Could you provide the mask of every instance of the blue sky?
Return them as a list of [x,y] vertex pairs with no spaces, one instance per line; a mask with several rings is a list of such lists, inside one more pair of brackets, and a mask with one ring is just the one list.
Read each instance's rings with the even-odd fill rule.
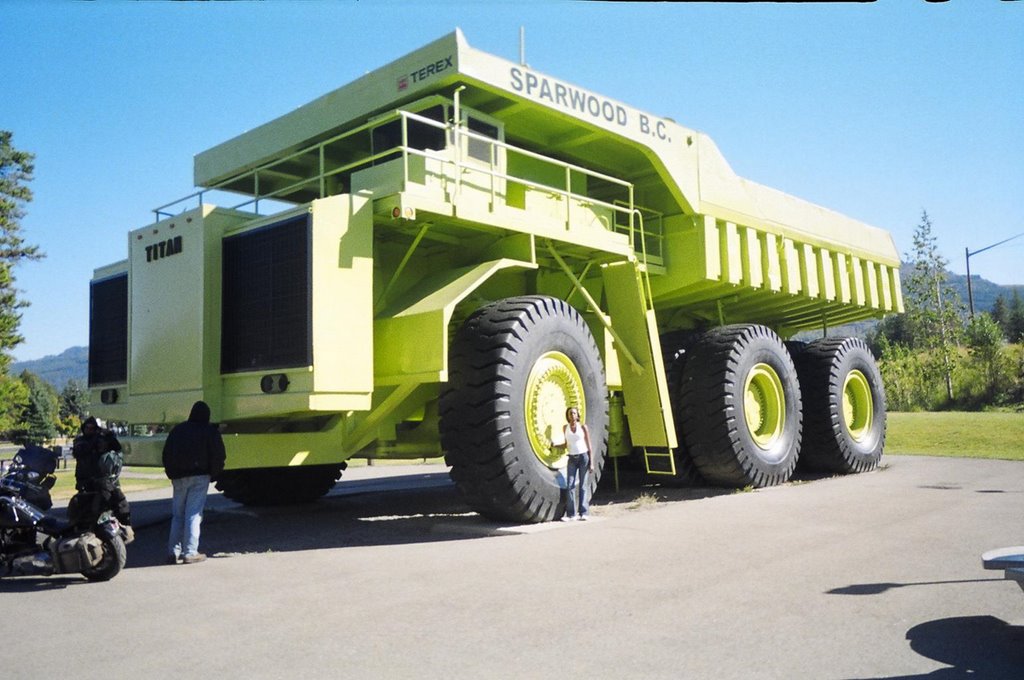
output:
[[[1024,192],[1024,2],[977,0],[936,4],[907,0],[850,5],[503,2],[234,2],[230,3],[22,2],[0,3],[0,128],[12,130],[16,147],[36,154],[35,197],[22,224],[27,242],[40,244],[48,258],[17,268],[18,286],[31,304],[22,317],[23,344],[13,354],[29,360],[88,343],[88,282],[94,268],[125,258],[129,230],[152,222],[152,209],[192,192],[192,155],[282,114],[461,26],[470,45],[517,61],[520,25],[526,28],[526,60],[534,68],[710,134],[738,174],[892,231],[901,254],[908,252],[922,209],[928,209],[943,253],[957,272],[964,272],[964,247],[974,250],[1024,231],[1020,200]],[[1024,284],[1023,238],[972,258],[972,272],[1002,284]]]

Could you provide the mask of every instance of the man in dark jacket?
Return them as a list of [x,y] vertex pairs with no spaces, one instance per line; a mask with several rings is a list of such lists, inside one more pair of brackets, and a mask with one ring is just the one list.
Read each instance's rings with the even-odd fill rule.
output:
[[170,432],[163,449],[163,463],[167,477],[172,480],[173,493],[172,518],[168,548],[168,563],[176,564],[180,557],[182,564],[192,564],[205,560],[206,556],[198,551],[201,521],[209,485],[223,471],[225,460],[225,449],[220,433],[216,426],[210,424],[211,410],[205,402],[197,401],[193,406],[188,420],[175,426]]
[[69,503],[70,515],[97,515],[110,509],[124,528],[125,542],[130,543],[134,538],[134,532],[131,526],[130,506],[119,484],[118,476],[120,471],[120,465],[103,465],[104,454],[122,452],[122,446],[112,431],[100,427],[95,417],[90,416],[82,422],[79,436],[74,439],[72,452],[76,462],[75,477],[77,494]]

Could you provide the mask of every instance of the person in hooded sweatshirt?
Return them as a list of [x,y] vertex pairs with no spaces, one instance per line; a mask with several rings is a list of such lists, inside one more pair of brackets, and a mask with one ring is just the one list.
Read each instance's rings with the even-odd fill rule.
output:
[[205,560],[206,556],[198,551],[201,521],[209,485],[223,470],[226,456],[223,441],[218,428],[210,423],[211,410],[204,401],[197,401],[192,407],[188,420],[175,426],[168,436],[163,449],[163,464],[167,476],[172,482],[173,493],[171,526],[168,547],[168,564],[176,564],[180,558],[182,564],[193,564]]
[[[101,458],[108,452],[122,452],[122,446],[112,431],[100,427],[96,418],[91,416],[83,421],[80,428],[81,433],[73,442],[73,455],[76,460],[76,491],[98,495],[98,504],[94,509],[97,514],[109,508],[125,529],[125,543],[131,543],[134,539],[134,532],[131,526],[130,505],[119,484],[118,476],[119,471],[112,473],[101,468]],[[78,495],[68,507],[80,508]],[[73,510],[73,514],[77,514],[78,510]]]

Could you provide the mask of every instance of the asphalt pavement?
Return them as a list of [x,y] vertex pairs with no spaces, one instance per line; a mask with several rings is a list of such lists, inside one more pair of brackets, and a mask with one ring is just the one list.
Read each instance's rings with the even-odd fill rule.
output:
[[519,527],[490,522],[467,510],[441,466],[351,468],[329,497],[305,506],[253,510],[210,495],[200,547],[212,557],[201,565],[164,565],[168,510],[167,490],[132,494],[137,534],[126,569],[110,583],[92,584],[75,577],[3,579],[0,600],[12,626],[0,650],[3,677],[150,678],[234,677],[257,678],[1024,678],[1024,591],[981,565],[982,552],[1024,542],[1024,463],[1003,461],[887,456],[881,470],[855,476],[809,479],[749,493],[649,485],[625,474],[626,487],[596,496],[592,521]]

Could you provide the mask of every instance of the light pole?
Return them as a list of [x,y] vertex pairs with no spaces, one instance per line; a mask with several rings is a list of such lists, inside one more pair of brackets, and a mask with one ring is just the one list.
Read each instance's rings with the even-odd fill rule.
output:
[[966,246],[965,249],[966,268],[968,289],[970,315],[973,321],[974,314],[973,292],[972,288],[970,268],[970,257],[1020,237],[1024,235],[1024,231],[1001,241],[980,249],[971,252]]

